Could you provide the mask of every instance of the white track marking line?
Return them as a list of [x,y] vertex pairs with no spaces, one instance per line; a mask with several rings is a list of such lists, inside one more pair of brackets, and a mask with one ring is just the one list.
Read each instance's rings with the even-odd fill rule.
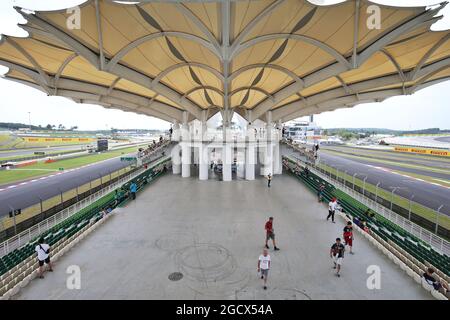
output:
[[[395,172],[387,168],[370,165],[366,164],[366,166],[367,166],[380,170],[405,177],[409,179],[415,180],[417,181],[424,182],[430,184],[448,189],[450,189],[450,187],[444,186],[438,183],[431,182],[423,179],[409,176],[405,174],[400,174],[402,173]],[[435,179],[431,178],[434,180],[438,180],[439,179]]]

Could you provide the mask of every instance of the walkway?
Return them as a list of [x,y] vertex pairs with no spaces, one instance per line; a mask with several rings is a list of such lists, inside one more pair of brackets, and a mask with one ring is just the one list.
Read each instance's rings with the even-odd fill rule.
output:
[[[290,175],[275,176],[271,190],[266,187],[266,180],[222,182],[212,180],[199,182],[198,177],[183,178],[169,174],[161,178],[138,195],[138,199],[122,209],[117,209],[113,217],[59,260],[54,273],[46,274],[45,280],[35,279],[14,298],[21,299],[432,299],[425,291],[367,241],[356,234],[355,245],[355,255],[346,255],[341,278],[335,277],[328,254],[330,246],[335,238],[342,234],[343,220],[339,217],[336,224],[325,221],[326,208],[316,202],[315,196]],[[270,251],[272,264],[268,290],[264,291],[256,272],[257,260],[264,244],[264,222],[270,214],[274,216],[274,227],[281,251],[277,252]],[[381,290],[369,290],[366,286],[366,270],[369,265],[378,265],[381,269]],[[81,290],[66,289],[66,268],[71,265],[78,265],[81,269]],[[184,276],[180,281],[172,281],[167,278],[172,272],[181,272]]]

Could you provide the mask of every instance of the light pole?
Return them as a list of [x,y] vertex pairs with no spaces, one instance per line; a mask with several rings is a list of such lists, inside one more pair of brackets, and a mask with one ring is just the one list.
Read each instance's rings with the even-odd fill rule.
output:
[[412,195],[409,201],[409,209],[408,220],[412,221],[411,220],[411,214],[412,200],[414,197],[414,195]]
[[438,233],[439,219],[440,211],[444,205],[441,205],[437,210],[436,222],[435,233],[436,234]]
[[31,112],[28,112],[29,117],[29,121],[30,131],[32,130],[31,121]]

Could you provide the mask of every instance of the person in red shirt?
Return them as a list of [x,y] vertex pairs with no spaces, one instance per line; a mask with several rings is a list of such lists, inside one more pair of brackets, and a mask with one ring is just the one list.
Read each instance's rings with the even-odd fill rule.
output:
[[352,222],[350,221],[348,221],[346,226],[344,227],[343,232],[344,243],[350,247],[350,249],[349,253],[352,254],[353,254],[352,247],[353,235]]
[[266,237],[265,248],[269,249],[268,243],[269,239],[272,239],[275,251],[279,250],[279,249],[276,245],[275,240],[275,236],[273,226],[273,217],[269,217],[269,220],[265,223]]

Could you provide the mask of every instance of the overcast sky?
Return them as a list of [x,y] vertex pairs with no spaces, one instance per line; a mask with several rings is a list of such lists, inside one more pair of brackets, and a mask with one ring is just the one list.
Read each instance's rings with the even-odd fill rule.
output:
[[[67,99],[59,97],[49,97],[45,94],[29,87],[0,78],[0,122],[19,122],[28,124],[30,115],[32,124],[45,126],[49,123],[57,125],[62,124],[68,127],[77,125],[80,129],[104,129],[112,127],[119,128],[142,128],[167,129],[171,124],[155,118],[100,107],[95,105],[77,104]],[[339,127],[374,127],[405,130],[438,127],[442,129],[450,129],[450,80],[432,87],[423,90],[411,96],[400,96],[389,99],[381,103],[363,104],[350,109],[342,109],[317,115],[314,120],[321,126],[326,128]],[[0,0],[0,33],[9,35],[26,36],[26,32],[17,27],[17,23],[25,21],[14,11],[13,6],[37,10],[49,10],[66,8],[85,2],[82,0]],[[400,6],[427,5],[437,4],[438,0],[385,0],[376,2]],[[433,26],[433,30],[450,29],[450,5],[442,11],[444,18]],[[327,4],[343,1],[316,0],[311,2]],[[4,74],[8,70],[0,65],[0,74]]]

